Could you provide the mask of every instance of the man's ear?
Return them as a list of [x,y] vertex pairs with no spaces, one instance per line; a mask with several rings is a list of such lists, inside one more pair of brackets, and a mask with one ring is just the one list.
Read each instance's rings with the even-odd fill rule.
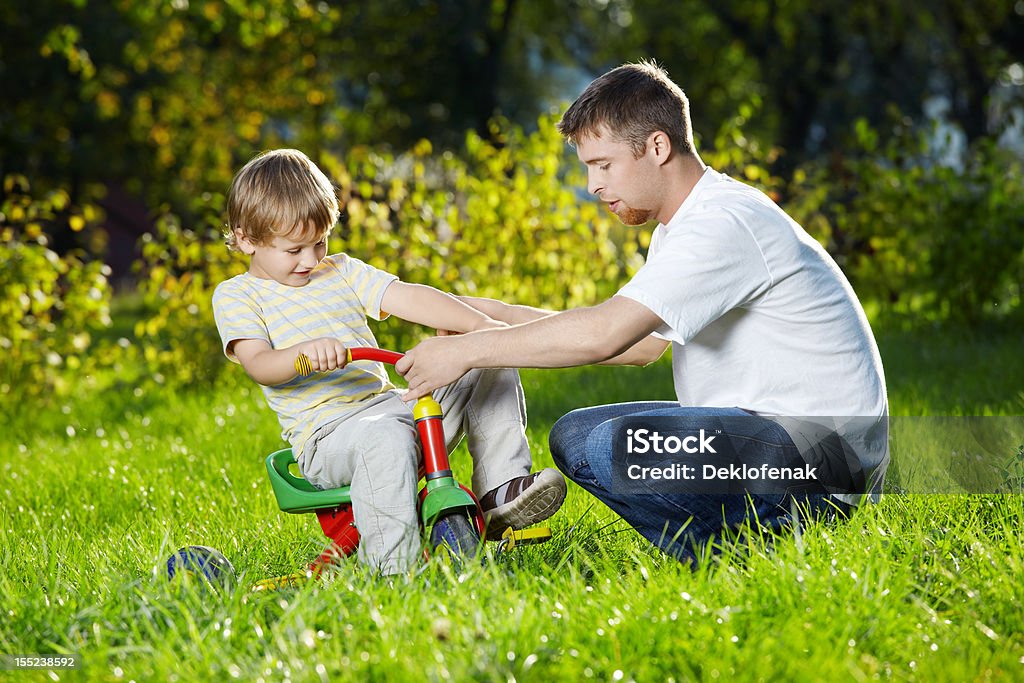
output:
[[248,238],[240,228],[235,228],[234,233],[238,247],[245,254],[251,256],[253,255],[256,249],[256,245]]
[[666,163],[671,155],[672,149],[672,143],[667,134],[662,131],[655,131],[649,137],[647,141],[647,151],[652,154],[655,161],[660,165]]

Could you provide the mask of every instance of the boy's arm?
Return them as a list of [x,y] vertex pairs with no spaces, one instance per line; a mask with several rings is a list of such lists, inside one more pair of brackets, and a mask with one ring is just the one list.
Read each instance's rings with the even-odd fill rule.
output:
[[300,353],[307,355],[313,371],[328,371],[343,367],[347,362],[347,349],[337,338],[319,338],[281,349],[273,349],[269,343],[261,339],[240,339],[230,343],[229,348],[252,379],[262,385],[273,386],[285,383],[296,377],[298,373],[295,367],[296,359]]
[[556,311],[521,305],[509,304],[496,299],[467,296],[458,296],[457,298],[472,307],[484,313],[494,319],[512,325],[528,322],[554,314]]
[[429,286],[403,282],[399,280],[388,286],[381,300],[381,309],[403,320],[430,327],[457,332],[465,332],[505,326],[485,313],[465,303],[458,298]]

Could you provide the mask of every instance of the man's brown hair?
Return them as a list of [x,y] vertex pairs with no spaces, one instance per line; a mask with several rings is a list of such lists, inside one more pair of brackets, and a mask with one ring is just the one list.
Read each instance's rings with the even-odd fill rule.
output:
[[671,80],[665,70],[654,62],[645,60],[637,63],[628,63],[608,72],[594,80],[564,114],[557,126],[558,131],[574,146],[582,137],[599,136],[606,130],[616,139],[628,143],[637,158],[645,152],[647,138],[653,133],[660,130],[667,134],[674,149],[687,154],[694,151],[688,99],[680,87]]
[[234,177],[227,197],[228,211],[228,223],[225,236],[228,247],[237,251],[238,247],[234,230],[239,230],[252,242],[262,245],[268,244],[277,236],[286,236],[301,230],[302,235],[325,237],[337,222],[339,215],[339,206],[334,186],[322,171],[302,152],[292,149],[280,149],[261,153],[245,165]]

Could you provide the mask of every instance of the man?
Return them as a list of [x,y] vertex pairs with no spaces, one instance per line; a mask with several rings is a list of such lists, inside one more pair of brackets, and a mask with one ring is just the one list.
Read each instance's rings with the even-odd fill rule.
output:
[[[628,226],[658,220],[645,266],[617,294],[599,305],[557,313],[475,298],[466,301],[512,327],[426,340],[409,352],[397,367],[409,383],[408,401],[454,381],[473,367],[568,367],[595,363],[646,364],[657,360],[671,342],[677,402],[632,403],[579,409],[561,418],[553,428],[549,439],[556,464],[572,479],[603,501],[654,543],[677,558],[693,560],[697,545],[748,519],[775,529],[792,522],[796,503],[816,511],[845,512],[866,493],[878,495],[888,460],[886,392],[880,357],[863,310],[845,277],[822,248],[763,193],[706,167],[694,149],[687,97],[659,66],[644,62],[616,68],[592,82],[557,124],[588,170],[588,188]],[[629,447],[642,424],[647,435],[660,426],[694,448],[676,452],[676,480],[635,479]],[[701,467],[709,462],[755,467],[751,470]],[[716,474],[741,472],[723,487]],[[672,463],[674,457],[662,453],[656,464]],[[806,465],[799,483],[795,463]]]

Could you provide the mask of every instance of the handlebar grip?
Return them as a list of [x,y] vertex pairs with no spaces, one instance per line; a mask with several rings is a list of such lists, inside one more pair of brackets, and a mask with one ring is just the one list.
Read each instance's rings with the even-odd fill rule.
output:
[[299,353],[294,362],[294,368],[299,375],[306,376],[310,375],[313,372],[310,360],[305,354]]
[[[393,351],[371,347],[347,348],[347,362],[363,360],[370,360],[394,365],[405,354]],[[309,357],[302,353],[299,353],[295,360],[294,365],[296,372],[304,377],[314,373]]]

